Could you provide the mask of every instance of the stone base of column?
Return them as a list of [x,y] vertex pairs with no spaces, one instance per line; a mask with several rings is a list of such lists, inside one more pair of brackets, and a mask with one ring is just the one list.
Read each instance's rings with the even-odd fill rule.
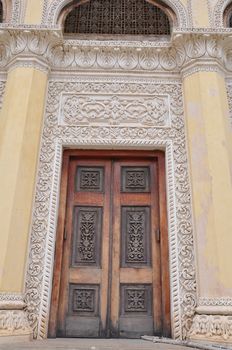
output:
[[232,315],[216,315],[198,314],[194,316],[192,327],[190,331],[190,339],[192,340],[213,342],[220,343],[227,343],[232,344]]
[[33,336],[32,331],[29,325],[26,312],[25,311],[25,304],[23,300],[23,296],[20,294],[12,294],[2,293],[0,296],[0,343],[11,342],[27,341],[32,340]]

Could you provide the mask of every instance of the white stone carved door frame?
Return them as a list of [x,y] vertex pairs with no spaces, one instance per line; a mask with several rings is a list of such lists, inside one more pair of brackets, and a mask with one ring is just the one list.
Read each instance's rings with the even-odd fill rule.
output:
[[[187,157],[181,81],[171,79],[160,81],[156,78],[152,79],[143,77],[112,77],[98,76],[92,77],[77,75],[64,78],[60,75],[55,75],[49,82],[44,124],[42,136],[32,223],[32,227],[25,292],[25,297],[29,322],[34,330],[35,337],[45,338],[47,334],[52,283],[57,217],[59,202],[59,193],[63,148],[131,149],[164,150],[166,158],[166,180],[167,186],[170,270],[172,335],[176,339],[183,339],[187,337],[195,311],[196,303],[196,290],[191,201]],[[123,119],[118,123],[119,114],[113,115],[105,122],[99,121],[93,116],[94,122],[85,116],[86,104],[101,104],[104,112],[114,98],[117,102],[115,111],[127,113],[128,120]],[[141,105],[138,101],[144,101],[143,119],[140,124],[131,118],[129,106],[133,105],[132,111],[135,112],[138,107],[140,112]],[[65,112],[65,101],[73,96],[68,115],[74,110],[72,118],[64,118]],[[78,105],[80,107],[77,114],[74,112]]]

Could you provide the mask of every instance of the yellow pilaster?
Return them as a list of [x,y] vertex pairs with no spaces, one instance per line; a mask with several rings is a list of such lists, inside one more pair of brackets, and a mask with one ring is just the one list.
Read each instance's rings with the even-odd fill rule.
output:
[[28,0],[26,6],[25,20],[25,24],[41,24],[42,20],[43,8],[44,4],[44,0]]
[[47,73],[33,68],[26,68],[18,67],[11,70],[8,75],[5,94],[0,119],[0,184],[1,188],[0,203],[0,220],[1,224],[0,241],[1,252],[0,257],[0,291],[9,292],[23,292],[26,257],[28,244],[28,237],[30,226],[36,172],[43,114],[47,81]]
[[195,246],[196,250],[198,290],[199,297],[232,297],[232,276],[231,272],[232,258],[231,250],[232,244],[232,213],[231,209],[232,197],[232,141],[225,82],[223,76],[216,72],[199,72],[185,78],[183,82],[184,90],[186,119],[190,164],[191,168],[192,195],[194,214],[195,236]]
[[191,0],[192,13],[193,27],[208,27],[210,26],[209,17],[209,10],[207,2],[207,0]]

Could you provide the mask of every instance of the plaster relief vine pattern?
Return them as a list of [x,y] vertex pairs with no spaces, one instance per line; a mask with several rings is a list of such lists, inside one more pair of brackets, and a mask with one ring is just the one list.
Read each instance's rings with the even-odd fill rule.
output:
[[135,96],[121,95],[116,94],[112,95],[89,95],[80,94],[76,95],[68,94],[63,94],[60,103],[60,124],[72,126],[98,124],[107,125],[125,125],[125,124],[141,126],[157,126],[164,127],[169,125],[169,101],[168,96],[155,96],[139,95]]
[[0,310],[0,336],[14,335],[21,334],[19,335],[26,334],[30,334],[31,332],[25,312],[21,310]]
[[232,316],[207,315],[195,315],[194,319],[191,332],[191,336],[194,338],[195,337],[198,339],[206,340],[206,338],[210,340],[211,337],[214,341],[218,340],[219,341],[224,340],[226,341],[232,338]]
[[[176,339],[185,338],[190,329],[196,305],[196,288],[193,239],[190,194],[185,135],[181,83],[156,83],[146,80],[110,79],[103,82],[97,78],[93,81],[79,77],[77,82],[73,82],[53,80],[49,84],[46,111],[41,146],[33,216],[28,269],[26,281],[26,293],[25,297],[29,322],[34,331],[34,337],[46,337],[49,309],[49,298],[52,286],[52,271],[54,251],[59,190],[62,154],[62,146],[89,147],[122,147],[156,149],[161,147],[166,149],[168,208],[169,224],[170,262],[173,332]],[[134,96],[141,95],[168,95],[170,99],[170,111],[172,127],[163,128],[130,126],[60,126],[58,122],[61,94],[97,94],[101,96],[118,94]]]

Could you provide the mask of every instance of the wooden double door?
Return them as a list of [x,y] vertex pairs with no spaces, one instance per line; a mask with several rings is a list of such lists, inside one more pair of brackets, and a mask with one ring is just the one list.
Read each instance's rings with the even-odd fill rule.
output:
[[50,337],[116,337],[137,338],[145,334],[170,336],[170,316],[167,236],[164,167],[164,155],[160,152],[137,152],[65,151],[64,156],[55,262],[49,332]]

